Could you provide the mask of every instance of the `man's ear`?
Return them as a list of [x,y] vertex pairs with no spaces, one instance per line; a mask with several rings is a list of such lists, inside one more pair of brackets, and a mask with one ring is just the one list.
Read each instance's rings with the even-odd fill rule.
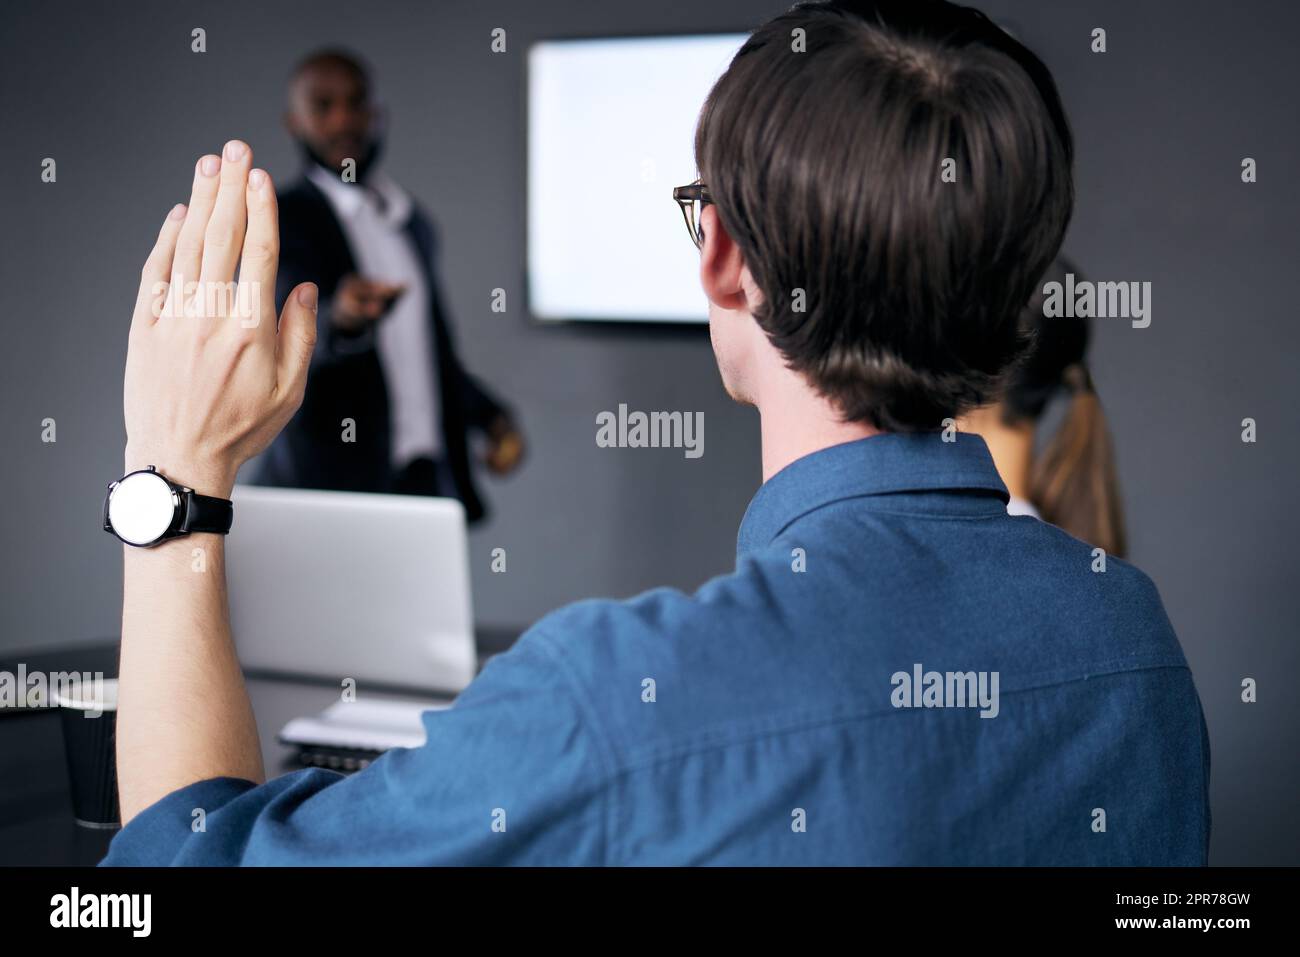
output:
[[701,215],[704,239],[700,264],[700,275],[701,285],[708,299],[719,308],[731,311],[747,311],[750,306],[743,287],[742,276],[745,270],[745,263],[740,249],[726,231],[716,210],[711,204],[703,208]]

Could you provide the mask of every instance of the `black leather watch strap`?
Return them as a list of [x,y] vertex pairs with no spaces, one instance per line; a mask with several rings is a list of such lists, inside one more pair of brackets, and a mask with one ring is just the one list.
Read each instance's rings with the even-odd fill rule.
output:
[[228,534],[233,522],[233,504],[229,500],[203,495],[190,491],[183,496],[184,513],[178,531],[182,533],[211,533]]

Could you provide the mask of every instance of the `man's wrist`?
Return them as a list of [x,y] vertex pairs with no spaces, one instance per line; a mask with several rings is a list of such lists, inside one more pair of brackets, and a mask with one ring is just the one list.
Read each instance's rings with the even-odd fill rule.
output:
[[176,484],[192,489],[198,494],[217,498],[230,499],[238,468],[229,468],[218,463],[200,461],[166,454],[137,450],[128,446],[124,459],[124,474],[154,466],[158,472]]

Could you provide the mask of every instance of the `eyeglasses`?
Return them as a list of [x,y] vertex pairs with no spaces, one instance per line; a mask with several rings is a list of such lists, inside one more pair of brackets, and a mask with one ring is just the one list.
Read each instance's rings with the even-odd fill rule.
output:
[[680,206],[691,240],[697,248],[703,248],[704,234],[702,224],[702,211],[704,206],[713,202],[707,186],[698,180],[691,184],[674,188],[672,197]]

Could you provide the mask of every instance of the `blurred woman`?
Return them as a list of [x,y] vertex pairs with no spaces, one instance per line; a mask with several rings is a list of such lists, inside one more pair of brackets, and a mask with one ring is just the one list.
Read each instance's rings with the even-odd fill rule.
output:
[[[1059,258],[1044,277],[1021,318],[1036,340],[1029,353],[1011,374],[1001,400],[976,410],[960,420],[959,428],[982,435],[1011,496],[1008,512],[1034,516],[1059,527],[1075,537],[1122,557],[1127,549],[1113,450],[1102,407],[1086,363],[1090,328],[1088,319],[1043,317],[1043,286],[1050,281],[1064,282],[1066,272],[1077,272],[1069,262]],[[1053,399],[1060,397],[1067,402],[1062,419],[1038,454],[1035,449],[1039,424]]]

